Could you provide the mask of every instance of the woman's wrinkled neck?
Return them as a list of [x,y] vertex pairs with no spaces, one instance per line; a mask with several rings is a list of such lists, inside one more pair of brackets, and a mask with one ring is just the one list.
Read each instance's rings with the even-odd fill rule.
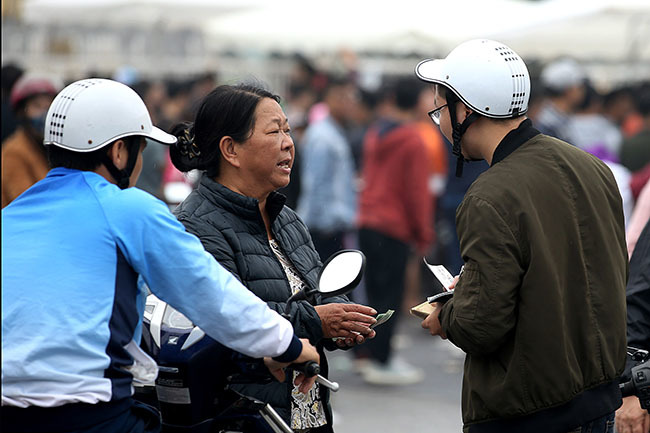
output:
[[262,192],[258,190],[251,185],[244,181],[239,179],[221,175],[219,175],[213,178],[215,182],[219,183],[232,191],[244,196],[256,199],[260,204],[266,202],[266,200],[270,194],[270,192],[264,191]]
[[238,182],[234,179],[227,177],[229,176],[217,175],[213,180],[234,192],[244,196],[256,199],[258,203],[259,210],[263,220],[267,233],[268,238],[272,240],[271,223],[270,218],[266,206],[267,200],[271,192],[257,192],[253,191],[253,188],[248,187],[242,182]]

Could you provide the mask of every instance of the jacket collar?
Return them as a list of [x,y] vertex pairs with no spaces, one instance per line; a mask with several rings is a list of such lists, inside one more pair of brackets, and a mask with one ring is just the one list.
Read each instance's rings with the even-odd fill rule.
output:
[[492,166],[504,159],[521,146],[521,145],[540,133],[539,131],[534,128],[531,119],[526,119],[515,129],[511,131],[504,137],[495,150],[492,159]]
[[[206,175],[203,175],[197,188],[199,193],[213,203],[218,205],[246,219],[262,221],[259,209],[259,201],[254,198],[242,195],[231,190]],[[272,224],[282,210],[286,201],[286,196],[276,192],[271,192],[266,202],[266,208],[268,212]]]

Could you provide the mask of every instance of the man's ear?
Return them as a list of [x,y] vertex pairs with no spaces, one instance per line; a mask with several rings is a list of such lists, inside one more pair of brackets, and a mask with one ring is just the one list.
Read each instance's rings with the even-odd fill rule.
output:
[[127,162],[128,156],[128,152],[126,144],[124,140],[120,139],[113,143],[113,144],[107,152],[108,157],[112,161],[116,168],[120,170],[125,168]]
[[240,164],[239,156],[237,152],[237,145],[233,139],[229,136],[223,136],[219,143],[219,146],[223,159],[229,163],[233,166],[239,168]]
[[461,101],[458,101],[456,107],[456,115],[457,117],[456,121],[461,124],[462,124],[465,119],[472,113],[473,113],[473,110],[471,109]]

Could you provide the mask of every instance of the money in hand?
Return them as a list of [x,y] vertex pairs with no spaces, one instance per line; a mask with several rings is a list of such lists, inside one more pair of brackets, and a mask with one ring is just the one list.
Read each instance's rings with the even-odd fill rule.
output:
[[[383,313],[379,314],[375,317],[377,321],[373,324],[368,327],[372,329],[383,323],[384,323],[389,320],[392,316],[394,312],[394,310],[390,309]],[[344,337],[335,337],[331,339],[334,341],[343,340],[346,338]],[[359,333],[355,331],[351,331],[354,332],[352,333],[359,334]]]
[[373,329],[389,320],[392,316],[394,312],[394,310],[390,309],[384,313],[378,314],[376,317],[377,322],[371,325],[370,324],[370,329]]

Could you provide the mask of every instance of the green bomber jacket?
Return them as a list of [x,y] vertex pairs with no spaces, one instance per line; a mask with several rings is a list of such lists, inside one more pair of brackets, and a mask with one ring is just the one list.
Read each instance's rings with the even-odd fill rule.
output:
[[[465,264],[452,299],[443,306],[440,315],[441,326],[449,340],[466,352],[462,396],[462,410],[466,432],[492,431],[477,429],[484,423],[513,420],[518,422],[536,414],[555,414],[536,418],[554,425],[553,417],[577,421],[616,409],[621,404],[616,381],[624,368],[626,353],[625,288],[628,270],[622,205],[615,179],[606,164],[572,145],[539,133],[528,119],[519,128],[507,135],[497,148],[491,167],[472,184],[456,213],[461,252]],[[591,390],[591,400],[583,398]],[[493,431],[510,431],[504,427]]]

